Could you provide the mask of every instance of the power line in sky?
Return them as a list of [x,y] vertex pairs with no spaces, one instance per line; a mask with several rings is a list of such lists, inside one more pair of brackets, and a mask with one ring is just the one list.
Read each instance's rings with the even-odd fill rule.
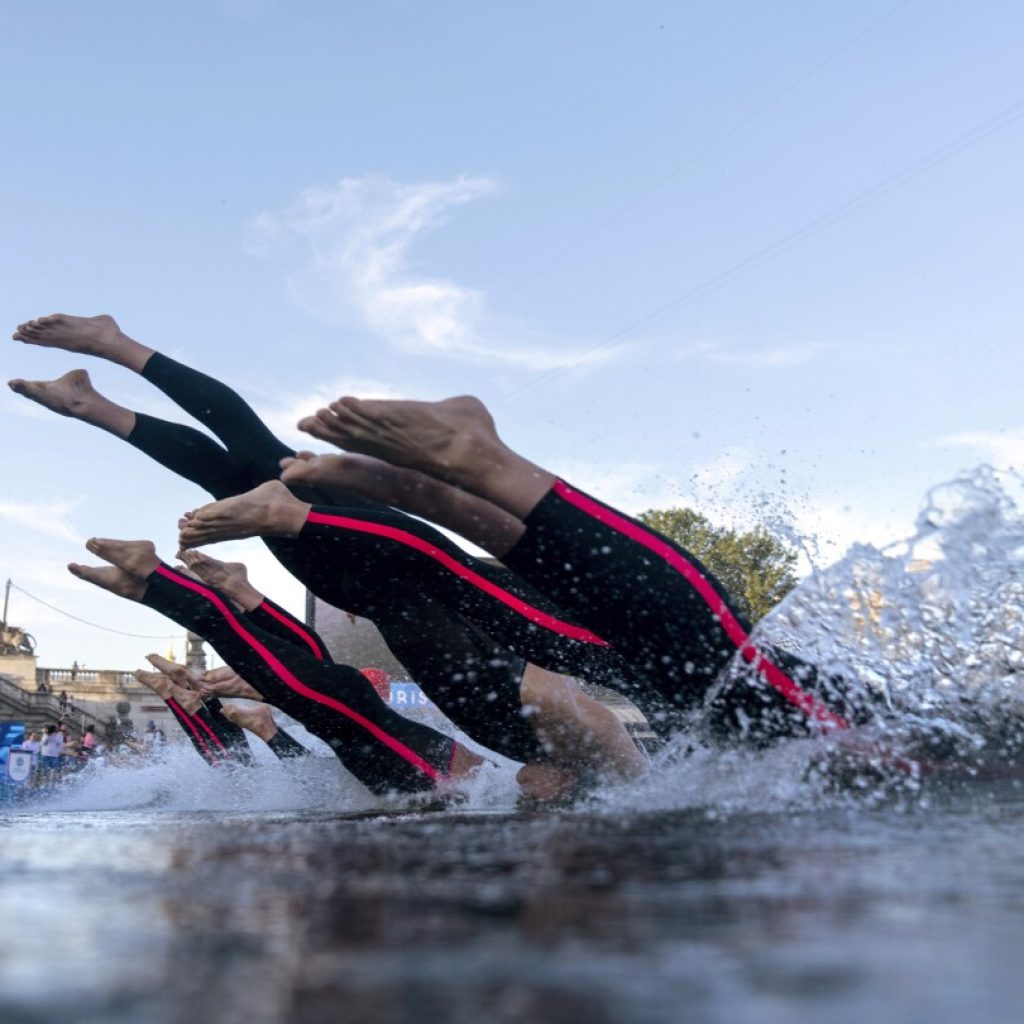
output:
[[88,621],[47,602],[28,592],[13,582],[9,582],[11,588],[44,606],[69,618],[93,628],[128,637],[157,640],[172,640],[181,638],[182,632],[170,635],[152,635],[136,634],[119,630]]
[[653,322],[669,311],[682,307],[714,291],[742,275],[760,266],[827,227],[862,209],[955,155],[975,145],[1024,116],[1024,99],[1020,99],[1006,108],[900,170],[721,272],[711,277],[608,336],[573,359],[541,374],[500,398],[495,404],[501,405],[580,365],[587,359],[615,342],[620,341]]
[[635,195],[624,204],[613,211],[595,225],[508,288],[497,292],[495,298],[504,299],[513,295],[571,254],[652,195],[733,136],[820,71],[836,60],[881,25],[910,4],[913,0],[903,0],[871,23],[827,56],[799,75],[781,90],[750,111],[662,177]]

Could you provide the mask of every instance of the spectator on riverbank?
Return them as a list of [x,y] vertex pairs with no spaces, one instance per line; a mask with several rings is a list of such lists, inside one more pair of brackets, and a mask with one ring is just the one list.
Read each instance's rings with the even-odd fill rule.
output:
[[52,723],[46,727],[45,734],[40,747],[40,758],[42,771],[48,780],[53,780],[60,768],[60,760],[65,741],[64,736],[57,726]]
[[147,751],[154,753],[166,744],[166,735],[154,720],[149,720],[143,738]]
[[31,757],[31,770],[30,779],[34,781],[39,769],[40,751],[40,737],[38,731],[31,731],[21,746],[21,749],[30,753]]
[[65,746],[60,757],[61,774],[66,775],[71,772],[81,770],[89,760],[89,756],[81,746],[79,742],[73,740]]
[[68,708],[69,698],[66,690],[61,690],[59,697],[59,706],[61,714],[64,714]]

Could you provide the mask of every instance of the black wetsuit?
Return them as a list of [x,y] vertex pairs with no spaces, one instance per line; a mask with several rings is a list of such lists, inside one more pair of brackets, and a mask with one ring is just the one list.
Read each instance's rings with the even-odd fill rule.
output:
[[368,680],[355,668],[326,661],[296,642],[294,636],[285,638],[260,627],[252,618],[235,612],[228,598],[215,589],[161,564],[147,579],[147,590],[142,602],[209,641],[224,661],[266,698],[327,743],[349,771],[375,793],[428,791],[450,774],[458,743],[425,725],[402,717],[384,703]]
[[266,744],[280,760],[289,760],[307,756],[309,752],[306,748],[292,737],[282,728],[278,726],[277,731]]
[[804,735],[817,729],[841,729],[870,720],[877,709],[869,695],[856,693],[843,680],[826,675],[794,655],[750,641],[751,627],[718,580],[686,550],[635,520],[559,480],[523,520],[527,530],[504,559],[506,565],[611,643],[632,665],[655,682],[665,697],[685,712],[703,711],[703,725],[718,739],[764,742],[779,736]]
[[197,712],[193,714],[184,709],[173,697],[164,701],[200,756],[211,765],[252,764],[251,752],[244,731],[224,716],[218,698],[204,700]]
[[[542,749],[523,713],[519,691],[525,664],[523,658],[477,628],[456,610],[448,608],[424,593],[417,580],[388,570],[386,562],[362,561],[358,571],[336,561],[330,566],[329,602],[374,622],[392,652],[445,715],[481,744],[518,761],[542,756]],[[142,375],[213,432],[222,444],[196,429],[139,413],[128,442],[168,469],[194,482],[217,499],[238,495],[280,475],[280,460],[296,453],[271,433],[248,404],[225,384],[156,352],[147,362]],[[323,577],[323,550],[304,542],[268,537],[265,542],[278,559],[307,587]],[[382,516],[389,522],[416,521],[352,493],[345,498],[345,511],[353,515]],[[330,504],[332,498],[319,488],[299,484],[289,488],[301,501]]]

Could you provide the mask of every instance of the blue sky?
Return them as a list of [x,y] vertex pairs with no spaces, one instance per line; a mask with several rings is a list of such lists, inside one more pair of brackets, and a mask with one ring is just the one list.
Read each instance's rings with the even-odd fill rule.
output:
[[[1023,8],[1015,2],[947,2],[429,3],[180,2],[6,3],[0,93],[8,155],[3,167],[0,306],[7,326],[46,312],[113,313],[130,334],[233,384],[295,445],[297,416],[344,392],[429,398],[474,392],[493,406],[503,435],[533,458],[629,511],[691,503],[720,523],[785,523],[826,564],[855,540],[881,543],[909,534],[927,489],[982,461],[1012,467],[1024,457],[1020,288],[1024,138]],[[170,641],[121,636],[96,627],[163,637],[175,632],[163,618],[87,588],[64,571],[89,536],[151,537],[171,556],[177,516],[205,498],[115,439],[3,393],[2,573],[14,581],[9,619],[36,634],[42,665],[130,668]],[[7,342],[4,376],[50,379],[84,364],[99,389],[130,408],[181,419],[151,387],[121,369]],[[253,542],[212,551],[248,560],[262,588],[298,609],[301,592]],[[84,626],[23,594],[91,622]]]

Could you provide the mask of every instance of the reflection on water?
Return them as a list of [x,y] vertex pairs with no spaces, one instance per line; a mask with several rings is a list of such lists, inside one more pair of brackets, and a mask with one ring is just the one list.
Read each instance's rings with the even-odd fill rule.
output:
[[1016,1022],[1023,989],[1018,942],[1024,931],[1024,802],[1017,787],[1006,785],[919,811],[869,810],[710,816],[700,811],[649,814],[569,813],[560,815],[454,814],[364,818],[274,813],[49,812],[12,814],[2,826],[0,910],[8,928],[0,960],[0,1020],[29,1021],[65,1014],[76,1021],[278,1020],[460,1021],[857,1021],[872,1020]]

